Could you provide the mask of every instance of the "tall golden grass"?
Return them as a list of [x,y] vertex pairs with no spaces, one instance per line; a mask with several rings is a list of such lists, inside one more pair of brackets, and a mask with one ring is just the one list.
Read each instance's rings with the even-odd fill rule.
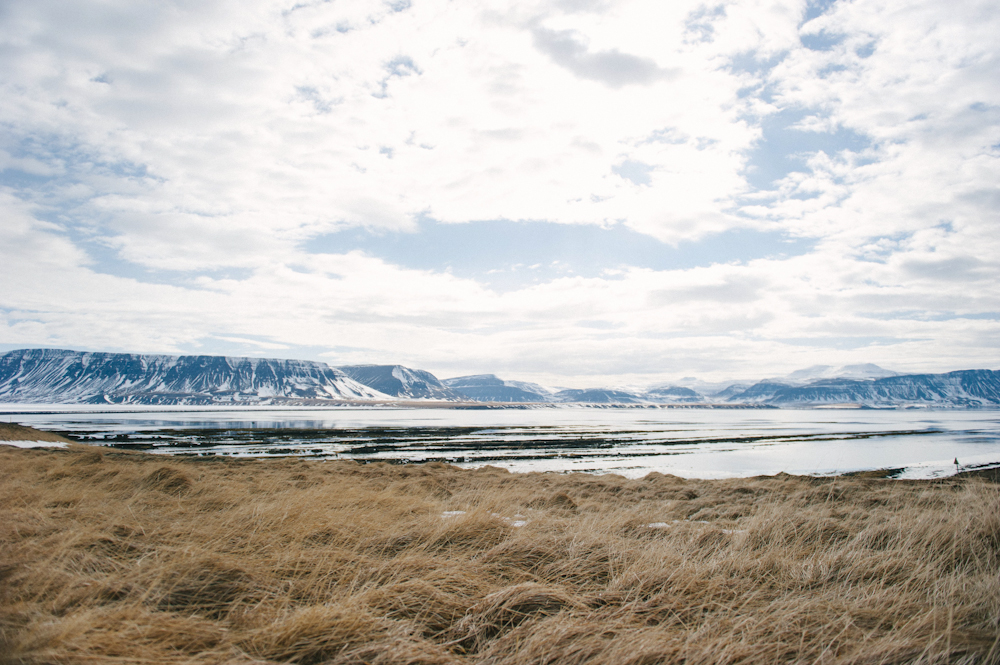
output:
[[508,473],[494,468],[460,470],[441,464],[402,466],[274,459],[173,458],[79,446],[58,450],[0,448],[0,649],[3,663],[106,663],[567,664],[650,665],[657,663],[1000,663],[1000,491],[982,478],[920,483],[856,477],[821,479],[787,476],[694,482],[655,473],[636,481],[613,476]]

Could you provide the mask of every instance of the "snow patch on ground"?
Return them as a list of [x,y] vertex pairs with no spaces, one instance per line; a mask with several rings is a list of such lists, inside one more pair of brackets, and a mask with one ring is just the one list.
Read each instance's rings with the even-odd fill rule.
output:
[[61,448],[67,446],[66,442],[50,441],[0,441],[0,445],[5,445],[22,448]]
[[896,477],[900,479],[930,479],[950,476],[961,472],[1000,466],[997,452],[982,455],[966,456],[958,460],[959,464],[955,465],[955,459],[934,460],[907,465],[902,473]]

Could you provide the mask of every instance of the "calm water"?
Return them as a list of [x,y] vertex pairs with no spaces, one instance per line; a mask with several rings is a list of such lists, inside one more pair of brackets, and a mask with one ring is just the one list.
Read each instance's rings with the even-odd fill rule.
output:
[[316,458],[408,462],[440,460],[466,467],[489,464],[517,471],[568,471],[611,472],[637,478],[653,470],[687,477],[712,478],[769,474],[829,474],[871,469],[898,468],[904,478],[938,477],[954,473],[956,457],[963,469],[1000,465],[1000,411],[813,409],[682,409],[567,407],[518,409],[290,408],[130,408],[0,405],[0,419],[63,432],[84,442],[145,448],[153,453],[249,456],[295,455]]

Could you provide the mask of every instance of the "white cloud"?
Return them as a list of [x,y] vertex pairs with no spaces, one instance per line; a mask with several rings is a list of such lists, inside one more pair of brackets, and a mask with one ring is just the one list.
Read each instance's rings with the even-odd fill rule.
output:
[[[186,5],[138,2],[8,4],[0,29],[0,124],[1,234],[0,342],[182,352],[218,339],[252,348],[332,349],[333,361],[407,362],[446,374],[508,370],[522,377],[561,383],[703,373],[760,374],[769,366],[866,361],[919,370],[998,364],[996,312],[1000,312],[1000,239],[995,232],[1000,201],[1000,85],[996,81],[1000,14],[989,2],[890,5],[872,0],[840,1],[806,24],[804,2],[549,2],[519,3],[231,2],[218,0]],[[628,267],[593,278],[567,277],[502,293],[443,271],[413,270],[358,252],[305,253],[302,242],[344,227],[415,233],[424,217],[452,224],[501,219],[626,226],[669,243],[708,237],[736,227],[782,231],[817,241],[807,255],[658,271]],[[782,159],[799,154],[769,191],[755,191],[747,180],[752,160]]]

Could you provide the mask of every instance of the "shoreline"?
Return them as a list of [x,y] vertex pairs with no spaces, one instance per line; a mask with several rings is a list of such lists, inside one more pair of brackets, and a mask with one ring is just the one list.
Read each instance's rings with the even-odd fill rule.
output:
[[[736,431],[705,433],[695,429],[662,433],[639,422],[609,430],[596,427],[452,425],[432,424],[329,425],[325,427],[306,427],[297,422],[268,426],[239,422],[229,424],[208,422],[195,426],[142,426],[135,431],[113,427],[56,429],[46,432],[0,422],[0,439],[20,440],[21,447],[43,445],[32,440],[47,439],[179,457],[270,458],[285,457],[316,461],[355,461],[360,463],[423,464],[438,462],[466,469],[494,465],[517,473],[538,472],[612,474],[638,479],[653,471],[696,479],[746,478],[787,473],[800,476],[829,477],[867,474],[873,477],[924,479],[950,477],[957,473],[985,471],[1000,466],[1000,451],[984,452],[963,448],[954,461],[932,441],[924,445],[925,456],[882,454],[866,458],[868,441],[888,440],[890,452],[913,437],[941,435],[939,429],[869,429],[775,432],[765,428],[738,436]],[[756,467],[733,468],[726,455],[739,459],[756,456]],[[21,431],[17,436],[4,434],[6,427]],[[768,465],[760,456],[762,452],[775,460]],[[797,451],[797,463],[788,458],[789,451]],[[817,455],[812,461],[802,455]]]

